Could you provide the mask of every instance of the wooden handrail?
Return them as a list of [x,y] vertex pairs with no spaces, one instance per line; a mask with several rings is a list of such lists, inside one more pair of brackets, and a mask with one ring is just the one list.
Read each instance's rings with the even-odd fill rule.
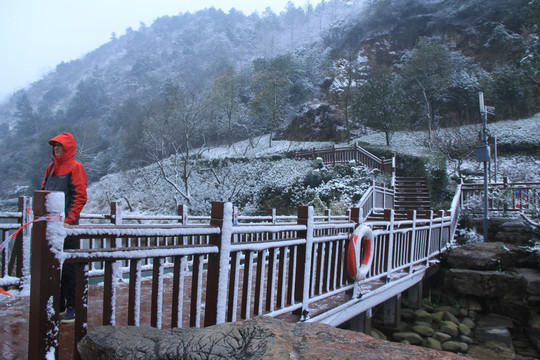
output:
[[[517,212],[532,208],[540,208],[540,182],[523,182],[509,183],[505,177],[503,183],[493,183],[489,184],[488,202],[488,211],[493,212]],[[480,212],[483,210],[474,203],[474,199],[484,198],[484,188],[482,184],[473,183],[473,184],[465,183],[461,185],[462,199],[462,204],[466,205],[471,202],[475,205],[471,208],[467,207],[467,211],[472,212]]]
[[[30,240],[31,226],[23,227],[26,224],[31,224],[33,219],[32,202],[32,197],[19,197],[18,202],[18,212],[8,212],[0,213],[0,218],[5,219],[0,224],[0,241],[3,247],[0,256],[0,286],[17,286],[22,290],[23,286],[28,283],[30,275],[30,265],[28,260],[30,253]],[[10,240],[14,231],[21,229],[14,239]],[[22,281],[23,278],[28,281]]]
[[309,151],[295,151],[295,159],[315,159],[318,157],[322,158],[325,165],[332,166],[336,164],[345,164],[353,161],[358,164],[360,163],[370,167],[378,169],[386,173],[391,174],[395,174],[395,153],[391,159],[379,158],[356,144],[355,145],[344,147],[334,147],[319,150],[313,149]]
[[[77,296],[75,332],[73,351],[77,356],[75,343],[86,334],[87,294],[90,263],[104,262],[103,324],[114,324],[115,263],[120,261],[129,263],[130,291],[128,309],[128,324],[138,325],[138,301],[137,285],[140,281],[143,262],[151,258],[152,282],[151,326],[161,327],[163,297],[161,288],[167,259],[172,259],[174,277],[172,326],[182,326],[184,283],[182,279],[191,278],[190,326],[206,326],[227,321],[236,321],[262,314],[273,316],[286,313],[297,314],[299,320],[309,318],[314,309],[310,304],[352,289],[354,285],[345,272],[345,255],[349,237],[360,219],[360,208],[352,208],[349,213],[353,221],[315,221],[312,206],[299,206],[296,223],[281,224],[277,223],[233,225],[232,203],[213,202],[212,220],[207,225],[159,224],[150,225],[124,224],[82,225],[64,228],[59,219],[53,219],[36,226],[32,235],[35,251],[46,252],[44,256],[32,257],[31,326],[29,343],[40,345],[29,351],[29,359],[42,359],[57,343],[58,333],[49,329],[58,329],[59,259],[77,264]],[[390,282],[395,274],[413,269],[417,265],[429,266],[429,259],[443,251],[451,242],[451,217],[442,213],[425,219],[414,218],[399,222],[392,216],[384,228],[376,228],[374,243],[375,259],[366,282],[384,278]],[[50,245],[58,246],[58,236],[103,244],[101,249],[50,250]],[[34,207],[47,215],[50,209],[45,207],[48,197],[56,194],[36,192]],[[44,298],[52,299],[55,315],[46,317],[48,309]],[[411,251],[412,239],[422,250]],[[144,242],[132,247],[130,241],[135,238]],[[236,273],[244,275],[242,289]],[[186,246],[186,238],[199,239]],[[204,272],[208,274],[206,283],[202,281]],[[206,302],[204,315],[199,311]],[[411,249],[404,253],[396,249]],[[52,267],[53,272],[41,270]],[[56,234],[50,239],[45,234]],[[58,230],[48,232],[47,227]],[[175,240],[167,244],[169,238]]]

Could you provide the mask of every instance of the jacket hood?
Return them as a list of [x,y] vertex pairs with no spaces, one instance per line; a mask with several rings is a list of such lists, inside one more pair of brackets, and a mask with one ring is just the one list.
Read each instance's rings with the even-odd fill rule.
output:
[[[74,137],[71,133],[62,133],[49,140],[49,145],[53,146],[55,142],[61,143],[64,149],[64,154],[60,157],[63,160],[71,159],[75,156],[76,152],[76,141]],[[54,158],[54,150],[52,150],[53,156]]]

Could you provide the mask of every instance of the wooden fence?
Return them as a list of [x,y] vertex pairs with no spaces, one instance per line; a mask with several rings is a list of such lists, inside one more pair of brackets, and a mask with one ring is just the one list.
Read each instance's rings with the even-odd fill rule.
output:
[[312,159],[321,158],[324,164],[327,165],[346,164],[351,162],[360,163],[372,168],[378,169],[383,172],[391,175],[395,173],[396,164],[395,163],[395,154],[391,159],[379,158],[356,144],[348,147],[332,147],[327,149],[302,151],[295,152],[295,158],[300,159]]
[[[42,255],[32,257],[29,350],[29,359],[42,359],[58,345],[58,318],[60,269],[62,263],[75,263],[77,267],[77,304],[73,352],[77,358],[76,343],[87,332],[88,290],[89,279],[93,276],[103,276],[102,321],[103,325],[116,323],[115,291],[118,279],[125,273],[129,282],[129,298],[127,324],[140,325],[141,282],[144,275],[149,275],[152,284],[151,309],[151,325],[160,328],[165,321],[172,326],[206,326],[227,321],[238,321],[262,314],[302,321],[319,321],[345,302],[360,300],[351,298],[350,291],[358,285],[351,282],[345,270],[345,255],[350,234],[358,224],[363,222],[374,230],[374,260],[365,283],[386,282],[417,271],[419,267],[427,267],[452,241],[463,204],[478,191],[476,186],[467,184],[458,185],[450,211],[430,212],[427,217],[411,212],[406,220],[396,221],[392,208],[394,195],[393,190],[372,184],[357,207],[351,209],[347,215],[335,217],[328,210],[324,216],[315,216],[311,207],[300,206],[296,216],[280,217],[273,211],[266,217],[239,217],[230,203],[214,202],[210,217],[190,217],[184,207],[179,208],[179,216],[143,216],[123,215],[114,202],[108,215],[87,214],[82,218],[101,223],[64,227],[60,217],[63,212],[63,200],[53,199],[64,194],[38,191],[34,194],[33,213],[27,209],[31,199],[21,200],[20,211],[1,215],[16,220],[19,224],[1,224],[4,238],[22,224],[41,219],[33,224],[32,241],[21,239],[22,254],[31,242],[31,253]],[[538,206],[538,183],[505,185],[509,188],[527,190],[527,204]],[[163,283],[166,273],[173,275],[172,298],[164,299]],[[2,269],[7,268],[13,256],[17,256],[14,244],[9,251],[3,251]],[[383,210],[387,217],[382,221],[365,222],[369,212]],[[79,239],[81,249],[62,250],[64,239]],[[0,279],[2,286],[21,284],[21,277],[7,275]],[[163,303],[172,303],[172,311],[165,313]],[[23,278],[28,270],[21,266],[20,273]],[[13,262],[22,265],[28,261],[23,259]]]
[[[235,225],[232,203],[214,202],[209,224],[114,224],[82,225],[64,228],[58,215],[63,213],[63,208],[54,208],[54,204],[63,204],[63,193],[36,192],[34,199],[34,216],[49,216],[50,220],[34,224],[32,252],[44,255],[32,259],[31,307],[30,312],[29,359],[42,359],[57,343],[58,332],[59,280],[61,263],[73,263],[77,265],[76,316],[73,352],[77,355],[76,344],[87,332],[88,286],[92,264],[103,264],[104,287],[102,307],[103,325],[115,324],[115,291],[119,263],[125,263],[129,269],[129,299],[127,325],[139,325],[140,285],[144,263],[151,267],[152,288],[151,325],[160,328],[163,322],[163,316],[170,316],[170,326],[206,326],[229,321],[237,321],[264,314],[270,316],[292,315],[297,321],[320,315],[325,310],[318,304],[344,294],[355,287],[346,273],[345,257],[349,236],[360,221],[360,208],[350,209],[350,219],[339,221],[316,221],[312,207],[300,206],[294,223],[255,223]],[[392,219],[374,233],[374,260],[367,281],[384,278],[389,281],[400,274],[412,272],[414,266],[426,266],[432,258],[447,247],[453,237],[452,218],[443,213],[426,219],[417,219],[413,212],[409,220],[397,222]],[[164,299],[163,285],[165,266],[172,263],[173,283],[172,298]],[[65,239],[76,239],[94,244],[92,248],[61,251],[61,245]],[[172,311],[167,315],[162,311],[164,302],[172,302]],[[51,317],[50,308],[56,309]]]
[[[517,212],[530,210],[537,211],[540,209],[540,183],[536,182],[525,182],[509,183],[507,178],[503,178],[503,183],[490,183],[488,191],[488,211],[500,213],[509,212]],[[476,183],[462,185],[462,197],[461,201],[464,205],[467,212],[474,213],[481,213],[483,210],[483,205],[484,189],[483,184]]]
[[[24,224],[31,224],[33,219],[32,206],[32,199],[29,197],[19,197],[18,212],[6,212],[0,213],[0,231],[1,237],[0,242],[2,245],[0,247],[0,286],[19,286],[22,282],[23,278],[29,279],[30,275],[30,243],[31,225],[23,227]],[[17,232],[17,235],[9,242],[10,238]]]

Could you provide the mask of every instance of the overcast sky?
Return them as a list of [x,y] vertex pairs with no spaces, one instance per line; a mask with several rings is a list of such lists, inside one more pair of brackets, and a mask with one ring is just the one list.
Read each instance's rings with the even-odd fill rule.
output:
[[[119,36],[125,34],[125,29],[131,26],[134,30],[138,30],[140,22],[144,22],[149,27],[157,17],[195,11],[213,6],[227,13],[232,7],[248,15],[256,11],[260,14],[269,6],[276,14],[284,10],[288,0],[0,0],[0,102],[6,100],[11,93],[27,86],[55,68],[57,64],[78,58],[109,41],[112,32]],[[320,0],[291,0],[295,5],[304,7],[309,3],[315,7]]]

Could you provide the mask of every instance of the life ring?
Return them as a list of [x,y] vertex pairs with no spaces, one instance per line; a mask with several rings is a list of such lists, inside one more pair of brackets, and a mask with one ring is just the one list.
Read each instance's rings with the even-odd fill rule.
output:
[[[349,274],[355,281],[359,281],[365,279],[371,267],[373,256],[373,232],[369,227],[362,225],[355,229],[350,239],[347,251],[347,267]],[[361,249],[364,250],[362,258],[360,261]]]

